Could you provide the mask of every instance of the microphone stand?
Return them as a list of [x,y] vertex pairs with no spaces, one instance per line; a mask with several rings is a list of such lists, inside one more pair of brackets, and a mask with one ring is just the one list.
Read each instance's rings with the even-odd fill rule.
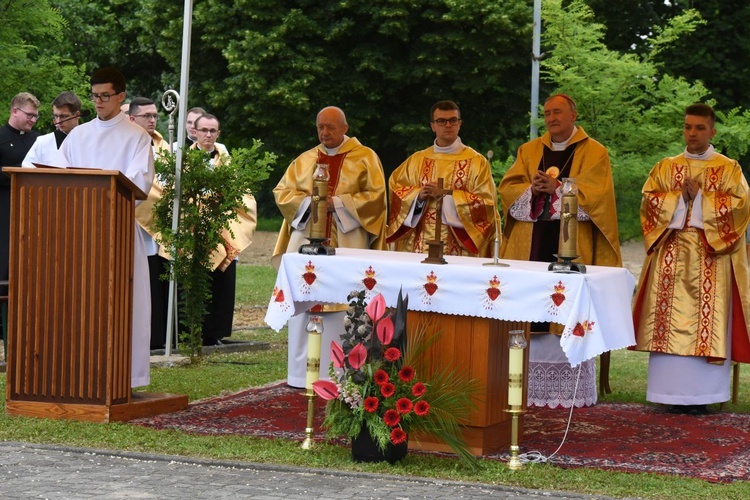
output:
[[[493,216],[495,220],[495,234],[493,258],[492,262],[483,263],[483,266],[509,267],[509,265],[504,263],[499,262],[500,235],[499,230],[500,225],[498,203],[497,187],[491,173],[491,162],[490,164],[490,172],[492,180],[494,199],[494,214]],[[490,163],[494,153],[491,149],[487,153],[488,162]]]

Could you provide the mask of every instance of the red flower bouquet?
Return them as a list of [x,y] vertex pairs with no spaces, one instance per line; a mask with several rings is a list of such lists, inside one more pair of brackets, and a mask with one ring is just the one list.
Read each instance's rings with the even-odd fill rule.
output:
[[321,380],[312,384],[316,394],[328,402],[324,424],[328,429],[329,436],[347,435],[353,441],[365,427],[382,451],[390,443],[397,445],[405,442],[412,430],[427,432],[442,439],[464,458],[471,457],[460,435],[460,421],[464,420],[472,407],[470,383],[454,374],[443,374],[432,380],[420,381],[417,376],[417,368],[410,363],[410,354],[418,355],[426,347],[421,331],[411,337],[407,351],[406,310],[408,299],[400,296],[396,310],[387,310],[383,295],[379,294],[366,304],[364,291],[349,294],[350,306],[344,321],[345,330],[340,343],[333,341],[331,347],[330,381]]

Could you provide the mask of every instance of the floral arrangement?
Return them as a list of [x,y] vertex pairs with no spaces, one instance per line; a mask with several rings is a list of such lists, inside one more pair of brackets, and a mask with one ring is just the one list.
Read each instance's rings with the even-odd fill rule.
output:
[[466,419],[472,407],[470,382],[452,373],[448,374],[440,371],[431,380],[419,380],[416,367],[411,362],[423,352],[430,342],[425,341],[423,328],[406,338],[406,311],[408,300],[399,294],[396,310],[387,310],[383,296],[379,293],[367,305],[364,291],[349,294],[350,305],[344,320],[344,332],[341,337],[342,343],[331,342],[330,381],[320,380],[312,384],[317,395],[328,401],[324,423],[330,436],[346,435],[352,440],[356,439],[365,426],[382,451],[390,443],[396,445],[404,443],[412,431],[427,432],[441,439],[465,459],[473,459],[461,437],[460,422]]

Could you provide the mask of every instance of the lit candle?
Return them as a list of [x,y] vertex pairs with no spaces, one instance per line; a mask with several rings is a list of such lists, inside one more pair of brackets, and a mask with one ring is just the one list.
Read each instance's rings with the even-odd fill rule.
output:
[[509,333],[509,344],[508,393],[508,404],[512,407],[514,406],[519,407],[523,405],[523,386],[524,350],[527,344],[524,330],[511,330]]
[[308,391],[312,391],[312,384],[319,380],[320,364],[320,357],[322,337],[323,327],[323,321],[321,316],[312,315],[309,320],[306,329],[308,333],[307,366],[306,375],[306,384],[305,386]]
[[522,399],[523,393],[523,372],[524,350],[523,348],[509,348],[509,377],[508,400],[508,404],[512,406],[520,406],[524,403]]

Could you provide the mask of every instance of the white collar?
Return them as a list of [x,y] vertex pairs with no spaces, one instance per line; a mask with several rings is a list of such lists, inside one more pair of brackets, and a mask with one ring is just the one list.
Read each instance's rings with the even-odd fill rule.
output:
[[713,145],[709,145],[708,149],[702,153],[697,154],[688,152],[687,148],[685,148],[684,155],[686,159],[697,160],[708,160],[712,158],[715,153],[715,149]]
[[556,151],[563,151],[568,147],[569,143],[578,130],[576,126],[574,126],[571,134],[565,141],[561,142],[555,142],[550,136],[551,146],[551,150]]
[[328,156],[335,156],[346,142],[349,138],[347,135],[344,135],[342,142],[336,147],[334,148],[328,148],[324,146],[324,148]]
[[433,147],[434,152],[437,153],[452,154],[456,154],[460,152],[465,148],[459,136],[457,139],[451,144],[447,146],[442,147],[437,145],[436,140],[435,141]]

